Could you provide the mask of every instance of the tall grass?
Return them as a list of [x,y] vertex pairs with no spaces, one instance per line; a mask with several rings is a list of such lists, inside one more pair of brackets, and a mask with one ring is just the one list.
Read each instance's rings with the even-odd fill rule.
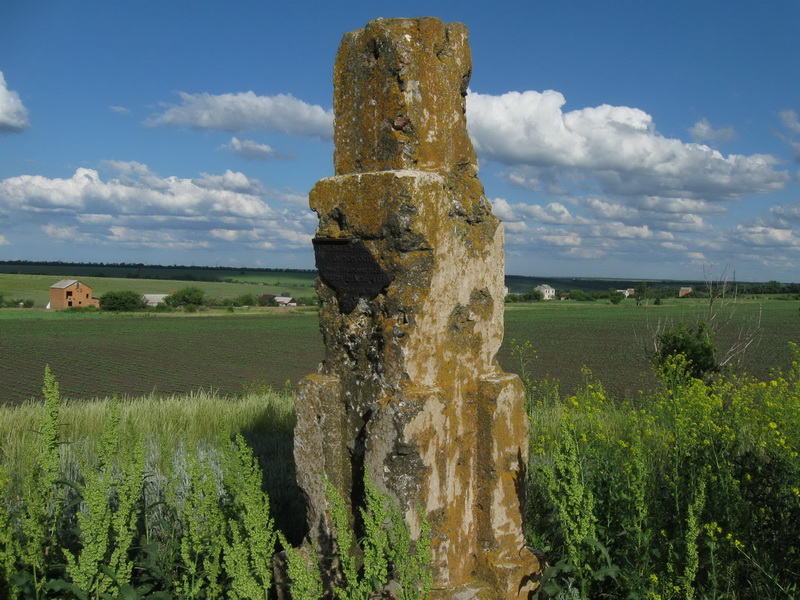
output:
[[[0,409],[0,597],[23,598],[67,597],[74,598],[137,597],[220,597],[223,582],[234,597],[251,598],[251,593],[234,593],[252,586],[251,570],[259,574],[261,587],[268,590],[276,538],[263,531],[271,528],[268,513],[287,515],[289,536],[298,536],[297,499],[291,457],[291,439],[294,420],[292,395],[256,386],[242,397],[228,398],[207,392],[184,396],[110,399],[87,402],[61,402],[58,386],[47,370],[43,392],[45,402]],[[237,566],[223,578],[224,563]],[[265,486],[278,501],[270,506]],[[262,472],[271,474],[265,483]]]
[[[115,598],[268,600],[275,593],[273,560],[280,545],[286,550],[287,577],[281,582],[296,599],[319,600],[323,570],[336,558],[319,555],[308,546],[298,549],[305,511],[296,486],[291,453],[294,416],[292,395],[255,384],[242,397],[228,398],[202,392],[188,397],[107,399],[88,403],[61,402],[57,383],[47,369],[43,393],[46,402],[0,409],[2,448],[0,463],[0,597],[21,600],[48,598],[108,599]],[[369,500],[360,515],[370,527],[365,538],[357,540],[340,513],[337,532],[348,555],[364,557],[361,565],[351,561],[341,589],[329,582],[329,595],[366,600],[392,580],[400,588],[403,600],[421,600],[430,587],[429,552],[412,542],[409,530],[388,499],[367,485]],[[372,564],[383,565],[377,580]]]
[[[328,501],[340,548],[357,548],[358,562],[319,556],[313,547],[289,548],[301,541],[303,511],[295,484],[291,447],[294,416],[291,394],[255,386],[236,399],[205,392],[187,396],[110,399],[86,403],[61,402],[56,381],[46,374],[43,403],[0,408],[0,598],[266,598],[273,587],[270,556],[282,545],[286,550],[287,585],[296,599],[311,600],[321,593],[320,565],[341,564],[339,597],[358,598],[385,591],[385,578],[401,584],[403,598],[424,598],[428,591],[425,547],[411,553],[412,544],[385,498],[371,492],[362,513],[365,537],[354,536],[333,495]],[[799,598],[800,590],[800,354],[794,346],[795,361],[766,380],[729,375],[707,382],[692,378],[685,359],[673,356],[661,368],[657,390],[616,400],[587,370],[576,394],[562,395],[556,379],[535,380],[535,363],[523,371],[531,436],[525,519],[527,541],[547,562],[538,598],[623,598],[658,600]],[[534,355],[526,345],[518,358]]]
[[[61,400],[59,404],[59,436],[62,444],[68,445],[72,454],[92,453],[110,418],[112,404],[117,403],[120,416],[120,435],[125,436],[135,432],[143,438],[157,440],[159,445],[166,450],[171,450],[179,443],[191,445],[216,440],[222,435],[229,437],[240,431],[257,444],[265,456],[269,455],[270,444],[279,443],[280,436],[291,436],[294,425],[293,397],[286,391],[272,390],[266,386],[237,397],[222,396],[216,393],[201,391],[184,395],[108,398],[89,401],[77,400]],[[26,467],[31,455],[30,448],[40,438],[41,402],[30,401],[19,405],[0,408],[0,451],[4,462],[12,468],[11,475]]]

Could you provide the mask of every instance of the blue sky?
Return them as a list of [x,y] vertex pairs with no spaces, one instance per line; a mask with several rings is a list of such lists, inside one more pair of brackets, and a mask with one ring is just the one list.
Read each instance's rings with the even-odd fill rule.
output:
[[800,1],[657,1],[381,2],[38,1],[2,0],[0,18],[0,259],[47,260],[313,268],[311,240],[317,220],[307,205],[307,193],[318,179],[332,175],[332,66],[342,35],[378,17],[434,16],[467,24],[474,63],[466,114],[487,196],[506,225],[506,273],[551,276],[701,279],[707,271],[735,271],[739,280],[799,281],[800,237],[800,85],[795,64],[800,53]]

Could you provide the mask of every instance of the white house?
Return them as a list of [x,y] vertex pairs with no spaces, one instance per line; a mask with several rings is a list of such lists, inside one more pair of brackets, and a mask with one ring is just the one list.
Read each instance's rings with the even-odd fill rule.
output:
[[170,294],[142,294],[142,299],[146,302],[148,307],[154,307],[165,301],[163,300]]
[[553,300],[555,297],[555,289],[547,284],[540,284],[534,288],[542,293],[543,300]]
[[294,298],[290,297],[276,296],[273,300],[280,306],[298,306]]

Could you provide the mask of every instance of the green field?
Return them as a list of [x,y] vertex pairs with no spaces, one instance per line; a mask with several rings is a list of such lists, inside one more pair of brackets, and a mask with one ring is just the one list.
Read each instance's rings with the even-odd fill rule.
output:
[[[581,383],[580,367],[585,366],[615,395],[634,393],[655,381],[644,354],[660,324],[684,322],[694,324],[707,313],[707,303],[699,300],[671,300],[660,306],[637,307],[634,302],[627,300],[616,306],[598,303],[536,303],[520,307],[507,304],[505,342],[500,354],[500,362],[509,370],[516,371],[509,352],[509,340],[529,341],[537,351],[537,358],[531,365],[535,377],[550,376],[560,379],[566,391],[571,392]],[[755,333],[753,342],[745,353],[742,368],[748,373],[762,378],[767,377],[773,367],[787,368],[793,357],[788,342],[800,342],[800,301],[769,300],[764,302],[741,301],[720,313],[717,319],[730,321],[720,331],[717,342],[720,349],[730,348],[741,333]]]
[[0,318],[0,347],[6,349],[0,365],[0,378],[3,382],[0,402],[16,402],[38,394],[45,365],[49,364],[59,380],[63,395],[74,398],[109,396],[116,393],[129,395],[166,394],[202,389],[234,394],[242,391],[243,386],[261,378],[281,387],[288,378],[295,382],[320,360],[322,350],[315,313],[276,308],[237,312],[224,316],[156,316],[147,314],[123,316],[100,314],[39,313],[17,309],[0,310],[1,316],[27,314],[30,318]]
[[[49,364],[61,384],[63,395],[74,398],[103,397],[117,394],[183,393],[199,389],[213,389],[225,394],[236,394],[256,380],[280,387],[314,371],[324,353],[315,310],[267,309],[240,309],[230,314],[224,312],[116,315],[104,313],[83,314],[16,309],[0,309],[0,346],[4,350],[0,368],[0,403],[15,403],[38,395],[45,364]],[[514,344],[531,343],[537,354],[528,365],[534,377],[557,377],[564,392],[571,392],[584,380],[580,367],[587,366],[615,396],[629,395],[654,383],[644,350],[660,322],[695,321],[707,306],[700,301],[673,301],[660,306],[638,307],[630,300],[616,306],[598,303],[539,303],[507,306],[505,341],[498,358],[504,369],[517,373],[521,367],[513,352]],[[746,330],[759,321],[755,340],[745,356],[744,369],[755,376],[768,377],[771,367],[787,368],[792,355],[787,342],[800,342],[800,301],[738,302],[729,325],[722,332],[718,346],[725,347],[743,326]]]
[[231,268],[180,266],[97,264],[63,263],[17,263],[0,261],[0,273],[13,274],[33,274],[84,279],[85,278],[104,278],[153,279],[191,281],[255,283],[278,286],[285,285],[293,287],[311,287],[316,276],[316,272],[309,270],[241,268]]

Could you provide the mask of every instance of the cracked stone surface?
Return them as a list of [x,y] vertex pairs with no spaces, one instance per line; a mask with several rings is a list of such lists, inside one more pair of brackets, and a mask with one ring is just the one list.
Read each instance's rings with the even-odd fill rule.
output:
[[417,537],[420,527],[418,507],[422,507],[433,531],[434,598],[495,599],[528,598],[541,567],[524,545],[521,511],[528,443],[521,380],[502,371],[494,360],[503,338],[504,265],[502,224],[492,213],[477,174],[477,160],[466,130],[465,97],[471,69],[466,27],[457,23],[446,24],[435,18],[380,19],[344,36],[334,67],[335,176],[319,181],[310,194],[310,205],[320,218],[316,236],[321,245],[336,240],[358,240],[359,255],[340,252],[321,267],[316,289],[321,301],[320,326],[327,351],[318,372],[303,379],[298,389],[295,452],[299,484],[307,498],[309,535],[323,552],[330,551],[330,528],[323,476],[353,505],[362,500],[361,479],[365,470],[375,486],[396,501]]

